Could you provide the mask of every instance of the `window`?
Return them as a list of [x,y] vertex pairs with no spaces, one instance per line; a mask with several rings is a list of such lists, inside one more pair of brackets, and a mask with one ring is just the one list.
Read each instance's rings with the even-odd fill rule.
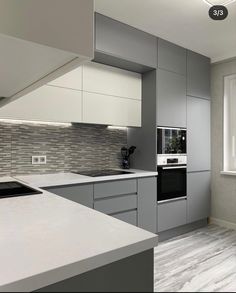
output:
[[224,171],[235,171],[236,173],[236,74],[225,77],[224,84],[225,88],[224,89]]

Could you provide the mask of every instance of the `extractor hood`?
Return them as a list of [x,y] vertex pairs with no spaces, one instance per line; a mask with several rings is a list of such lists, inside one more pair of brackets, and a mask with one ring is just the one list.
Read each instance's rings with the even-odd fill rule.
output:
[[93,59],[94,49],[94,0],[0,0],[0,107],[20,97],[62,75],[70,71],[86,61]]

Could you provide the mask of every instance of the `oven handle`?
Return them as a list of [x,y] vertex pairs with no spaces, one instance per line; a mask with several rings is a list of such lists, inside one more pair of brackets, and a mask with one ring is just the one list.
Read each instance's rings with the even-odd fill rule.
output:
[[187,196],[183,197],[180,197],[166,200],[158,201],[158,205],[160,205],[166,203],[179,201],[183,200],[187,200]]
[[175,167],[162,167],[163,170],[169,170],[174,169],[172,170],[177,169],[187,169],[187,166],[177,166]]

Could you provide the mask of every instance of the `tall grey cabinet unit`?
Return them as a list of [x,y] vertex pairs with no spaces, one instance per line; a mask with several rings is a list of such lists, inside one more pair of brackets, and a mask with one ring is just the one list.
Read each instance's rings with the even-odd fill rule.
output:
[[95,31],[96,35],[95,42],[95,56],[97,55],[106,54],[106,58],[108,56],[116,58],[118,58],[123,65],[125,60],[152,68],[156,68],[157,64],[157,38],[154,36],[139,30],[110,18],[100,14],[96,13],[95,17],[96,27]]
[[188,50],[187,55],[187,119],[187,146],[188,158],[187,191],[188,200],[187,201],[187,222],[191,223],[208,218],[210,214],[210,199],[211,193],[210,189],[211,167],[210,138],[211,111],[210,90],[210,59],[206,57]]
[[210,99],[210,60],[209,58],[191,51],[188,51],[187,54],[187,95],[201,98]]
[[210,104],[209,100],[202,99],[188,96],[187,101],[187,141],[188,163],[188,172],[207,171],[211,169],[210,162]]
[[187,106],[186,89],[186,63],[187,51],[183,48],[161,39],[158,39],[158,61],[157,84],[157,122],[158,126],[179,127],[186,128],[186,110]]
[[187,50],[181,47],[162,39],[158,39],[158,68],[177,73],[178,74],[186,76],[186,66]]
[[210,213],[210,180],[211,176],[210,171],[205,172],[188,173],[187,182],[188,195],[187,208],[187,222],[190,223],[195,222],[208,217]]
[[160,69],[158,69],[157,78],[157,120],[158,126],[179,127],[186,128],[186,106],[187,101],[186,96],[186,76],[180,75],[175,73]]

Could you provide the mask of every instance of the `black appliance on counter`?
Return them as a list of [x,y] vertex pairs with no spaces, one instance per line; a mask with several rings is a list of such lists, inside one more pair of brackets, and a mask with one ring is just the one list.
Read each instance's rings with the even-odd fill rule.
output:
[[170,128],[158,127],[157,132],[157,169],[158,173],[157,194],[157,202],[166,201],[170,201],[183,198],[187,198],[187,157],[186,150],[187,152],[186,142],[187,136],[186,129],[174,128]]
[[134,146],[129,147],[131,148],[123,147],[121,148],[122,162],[122,168],[125,169],[129,169],[130,167],[130,157],[134,152],[136,149],[136,147]]
[[36,190],[21,183],[15,181],[11,181],[9,182],[0,182],[0,199],[17,197],[34,195],[38,194],[42,194],[42,192]]
[[85,171],[73,172],[76,174],[92,177],[100,177],[105,176],[122,175],[133,174],[133,172],[130,172],[121,170],[105,169],[103,170],[91,170]]

